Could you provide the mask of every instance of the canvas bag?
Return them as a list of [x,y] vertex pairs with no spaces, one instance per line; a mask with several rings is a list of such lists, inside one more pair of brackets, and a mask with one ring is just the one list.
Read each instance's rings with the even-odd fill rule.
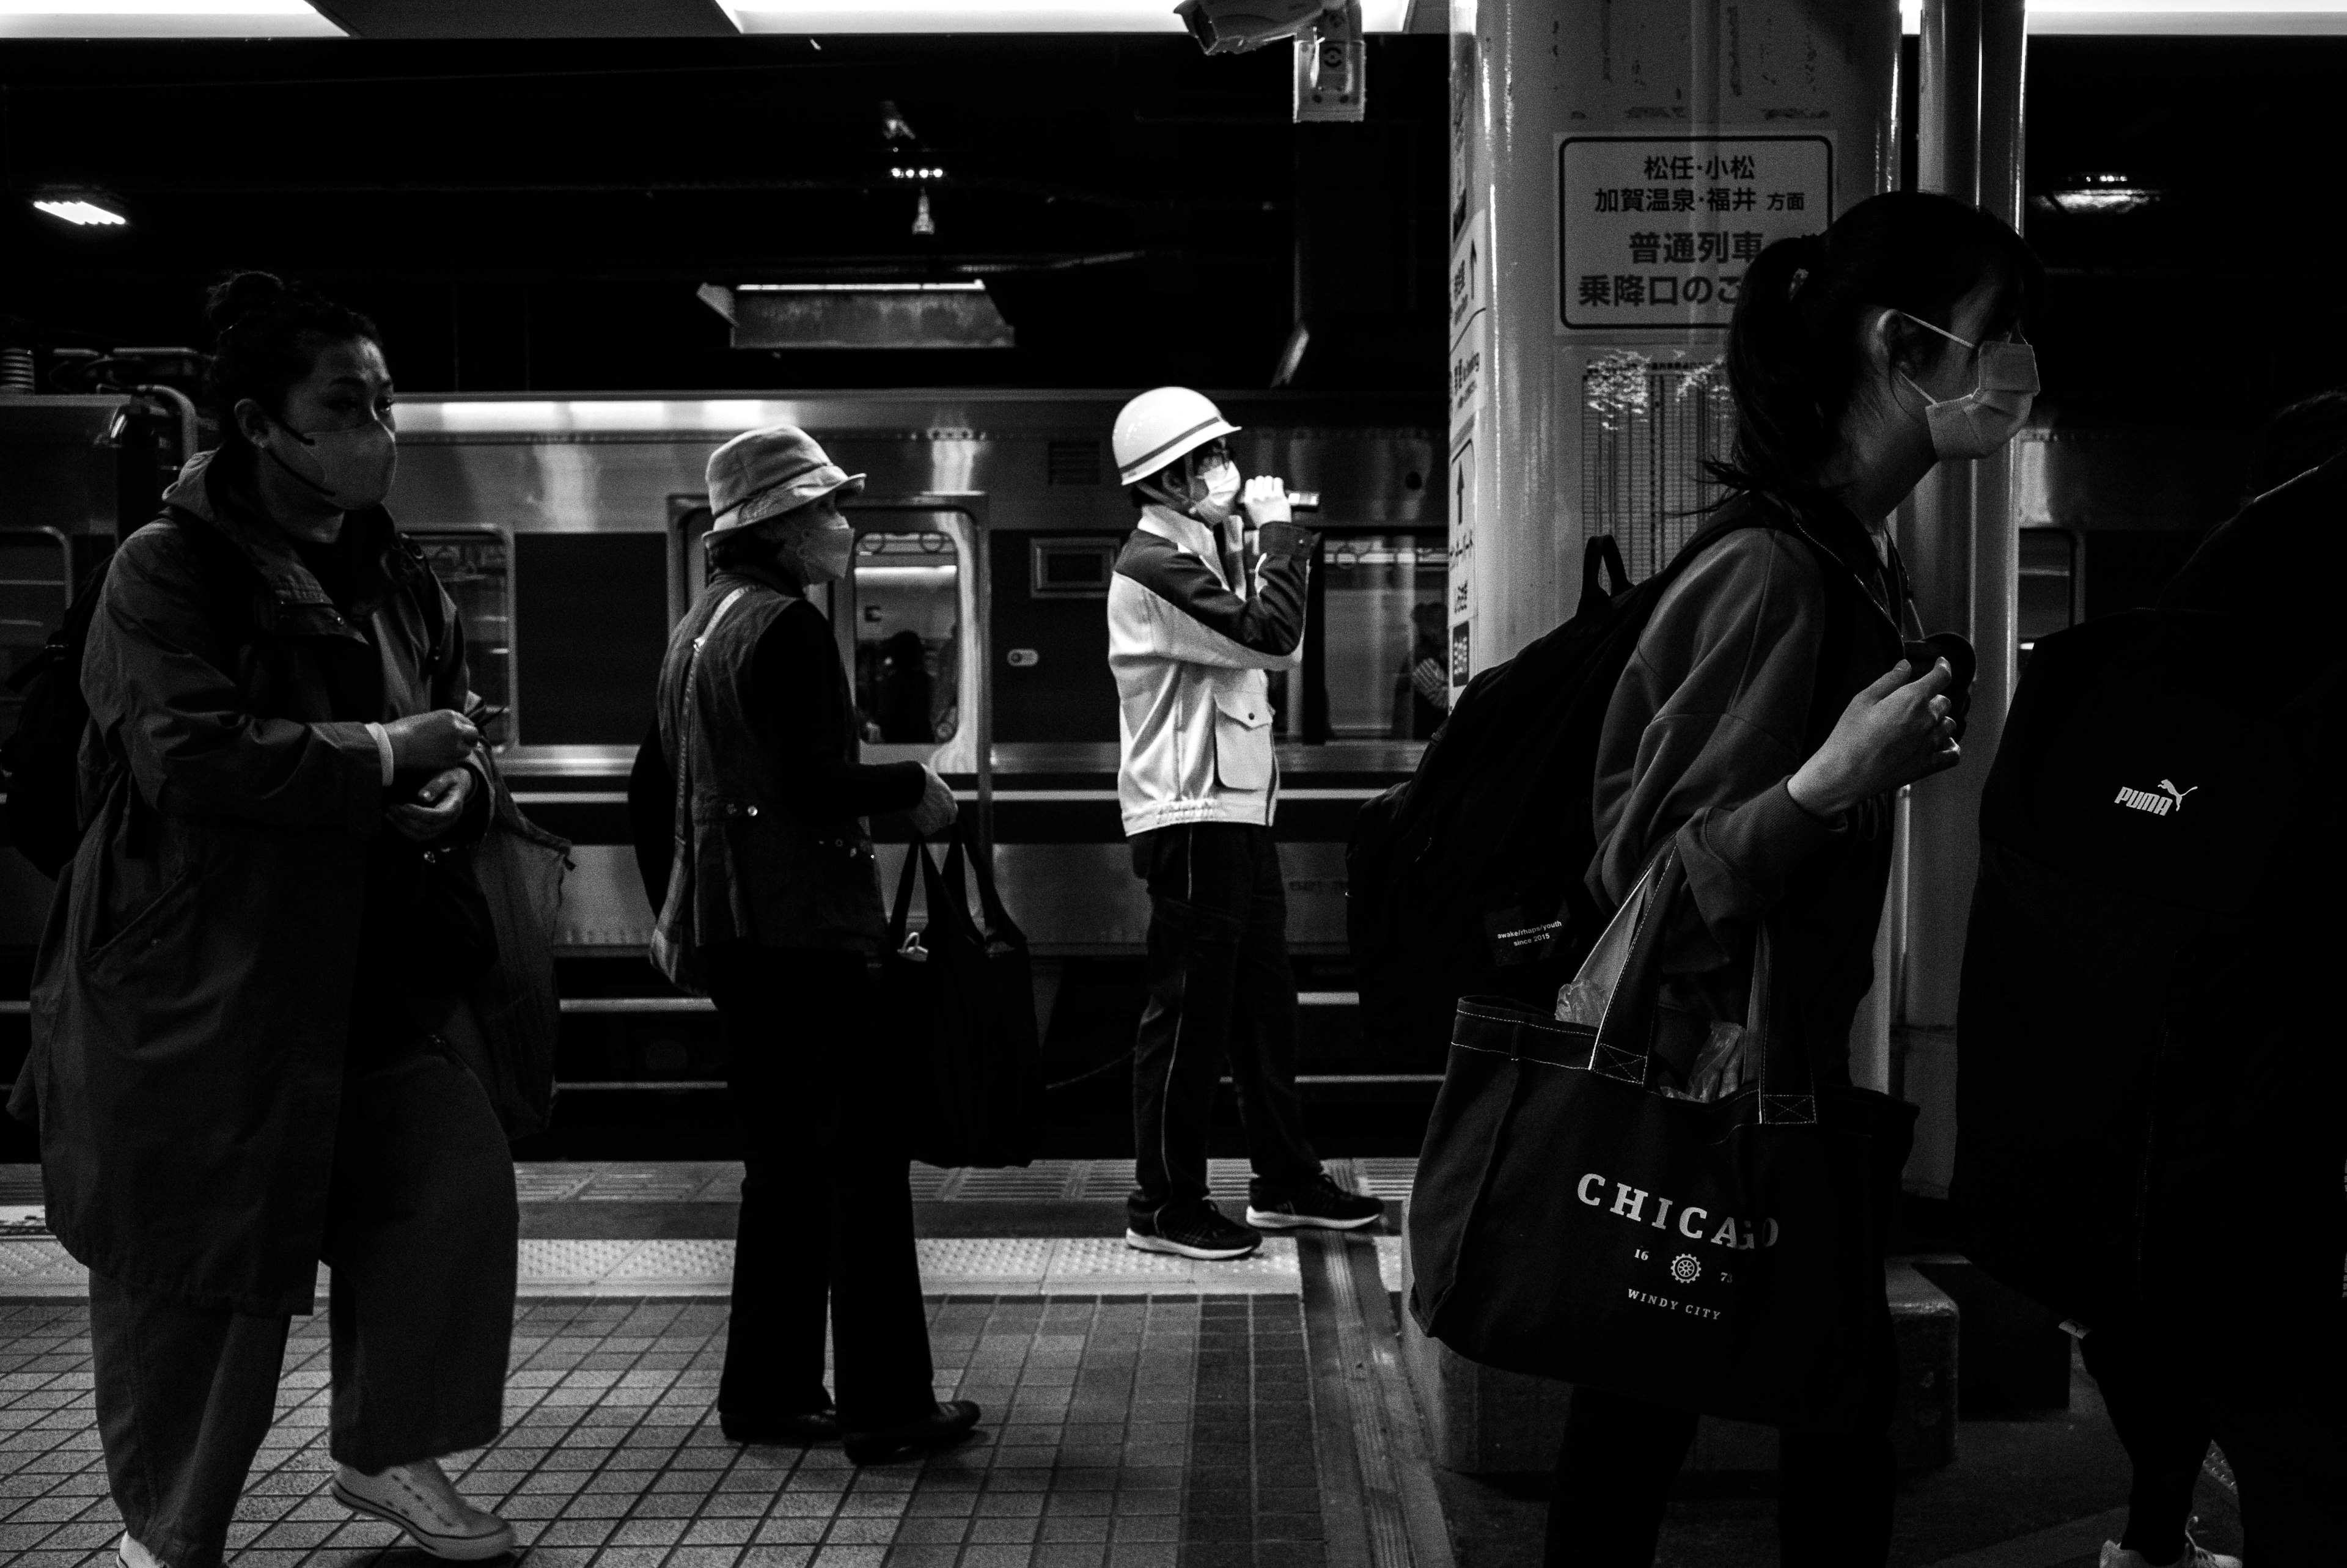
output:
[[[1033,1160],[1043,1119],[1041,1058],[1027,941],[1001,904],[988,856],[972,843],[966,815],[957,822],[941,872],[923,837],[908,844],[882,961],[884,992],[915,1071],[912,1157],[938,1166],[1025,1166]],[[915,876],[922,881],[927,923],[917,930],[909,926]],[[977,883],[979,908],[974,917],[968,904],[965,866]]]
[[1889,1330],[1881,1254],[1917,1112],[1870,1090],[1818,1091],[1802,1053],[1774,1029],[1766,923],[1757,940],[1747,1047],[1756,1080],[1714,1104],[1660,1095],[1652,1037],[1665,912],[1685,893],[1685,869],[1667,845],[1593,949],[1579,976],[1610,997],[1598,1027],[1556,1021],[1503,1001],[1466,997],[1458,1008],[1446,1075],[1429,1128],[1409,1210],[1413,1316],[1426,1332],[1472,1361],[1585,1384],[1677,1409],[1802,1430],[1853,1430],[1888,1405]]
[[554,951],[563,884],[570,868],[569,842],[531,822],[518,805],[491,751],[485,747],[479,753],[487,765],[492,793],[491,820],[472,855],[472,866],[495,932],[497,958],[467,993],[469,1020],[458,1018],[444,1031],[482,1082],[509,1141],[543,1131],[551,1119],[560,1014]]

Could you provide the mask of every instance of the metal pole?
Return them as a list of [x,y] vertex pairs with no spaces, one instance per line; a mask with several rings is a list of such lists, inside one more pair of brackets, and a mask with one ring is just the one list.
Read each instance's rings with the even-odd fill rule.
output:
[[[2017,674],[2017,537],[2013,501],[2015,456],[2011,446],[1975,464],[1972,637],[1980,658],[1965,749],[1977,788],[1996,752]],[[1983,210],[2019,230],[2022,224],[2024,159],[2024,106],[2026,0],[1982,0],[1979,200]]]
[[[1983,758],[1976,713],[1963,767],[1917,783],[1910,796],[1903,984],[1895,1041],[1904,1096],[1922,1108],[1906,1180],[1911,1191],[1944,1197],[1952,1170],[1955,1132],[1955,1011],[1965,926],[1976,862],[1974,836]],[[1982,0],[1924,0],[1919,82],[1919,181],[1922,188],[1975,206],[1981,198]],[[1981,642],[1974,612],[1976,463],[1942,463],[1915,492],[1913,537],[1903,543],[1926,630],[1955,630]]]

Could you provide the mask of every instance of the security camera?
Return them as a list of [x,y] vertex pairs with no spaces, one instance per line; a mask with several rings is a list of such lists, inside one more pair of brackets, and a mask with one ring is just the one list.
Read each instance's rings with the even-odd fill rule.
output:
[[1208,55],[1242,53],[1307,34],[1327,15],[1343,13],[1348,0],[1184,0],[1175,9],[1192,35]]

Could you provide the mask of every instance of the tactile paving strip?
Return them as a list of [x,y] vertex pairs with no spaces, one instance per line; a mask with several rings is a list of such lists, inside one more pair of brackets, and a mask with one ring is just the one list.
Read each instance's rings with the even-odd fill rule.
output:
[[[928,1295],[1124,1296],[1234,1294],[1300,1296],[1301,1280],[1295,1240],[1270,1238],[1254,1257],[1226,1262],[1202,1262],[1130,1249],[1119,1238],[1045,1239],[972,1238],[923,1239],[917,1243],[923,1288]],[[517,1290],[523,1298],[723,1296],[730,1293],[734,1244],[723,1240],[531,1239],[519,1243]],[[0,1299],[79,1296],[87,1294],[87,1273],[53,1238],[0,1241]]]

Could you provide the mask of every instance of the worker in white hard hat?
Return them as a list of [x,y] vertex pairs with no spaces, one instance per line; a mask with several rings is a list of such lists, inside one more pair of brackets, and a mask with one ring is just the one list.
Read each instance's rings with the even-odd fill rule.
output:
[[[1128,1201],[1128,1245],[1199,1259],[1241,1258],[1259,1247],[1262,1229],[1360,1228],[1381,1216],[1381,1204],[1336,1186],[1304,1136],[1296,1087],[1296,994],[1286,947],[1285,882],[1271,830],[1278,780],[1267,671],[1300,669],[1313,533],[1294,524],[1284,482],[1266,476],[1242,486],[1225,438],[1238,433],[1208,398],[1183,387],[1161,387],[1133,399],[1119,415],[1112,441],[1121,477],[1143,515],[1119,556],[1109,594],[1110,664],[1121,695],[1119,799],[1136,872],[1149,886],[1148,996],[1134,1053],[1136,1189]],[[1254,1177],[1244,1226],[1225,1215],[1207,1195],[1206,1134],[1214,1097],[1226,1067],[1235,1086]]]

